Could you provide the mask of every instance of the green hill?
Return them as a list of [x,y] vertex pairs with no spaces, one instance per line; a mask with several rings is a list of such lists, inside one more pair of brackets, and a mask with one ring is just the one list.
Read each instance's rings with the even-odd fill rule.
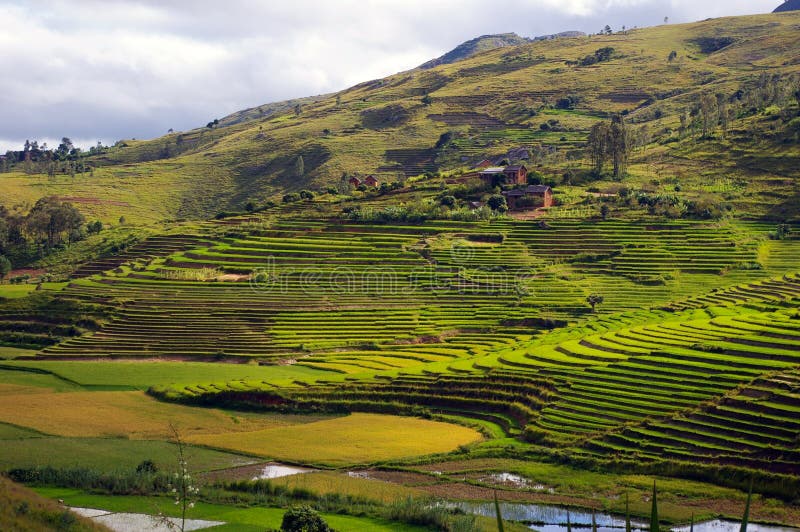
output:
[[[403,181],[419,174],[457,171],[485,158],[504,158],[513,148],[526,148],[532,156],[527,165],[558,183],[566,171],[581,177],[591,169],[586,142],[591,126],[614,113],[622,113],[636,139],[624,187],[674,193],[691,198],[703,193],[732,204],[741,216],[795,217],[798,192],[793,170],[798,151],[797,103],[793,96],[800,67],[796,60],[799,15],[791,13],[707,20],[686,25],[667,25],[621,33],[530,42],[502,38],[504,44],[515,44],[480,52],[481,38],[469,49],[477,54],[450,64],[412,70],[358,85],[336,94],[263,106],[224,118],[216,126],[175,133],[150,141],[128,140],[86,162],[95,167],[92,177],[63,178],[9,173],[0,175],[8,204],[31,202],[46,194],[82,197],[87,210],[110,222],[123,214],[130,220],[150,221],[179,218],[205,219],[221,211],[241,209],[249,200],[259,204],[290,191],[343,187],[344,175],[373,174],[385,182]],[[711,129],[702,140],[702,95],[715,98]],[[615,184],[602,179],[588,186],[606,190]],[[603,49],[614,49],[598,63],[594,59]],[[298,158],[302,157],[302,176],[296,172]]]

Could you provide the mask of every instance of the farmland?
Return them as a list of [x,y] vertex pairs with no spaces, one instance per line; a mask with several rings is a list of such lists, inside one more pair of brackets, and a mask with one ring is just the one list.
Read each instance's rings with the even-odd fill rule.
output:
[[[662,519],[671,524],[718,517],[739,518],[749,485],[756,493],[751,516],[761,522],[800,526],[800,207],[797,177],[797,40],[798,14],[746,17],[525,44],[356,86],[339,94],[305,99],[302,111],[281,105],[276,116],[222,119],[221,125],[145,141],[127,141],[89,158],[92,175],[47,176],[15,167],[0,176],[12,222],[43,196],[69,198],[88,219],[101,221],[101,232],[38,253],[0,285],[0,471],[66,503],[145,513],[171,499],[166,488],[180,452],[202,487],[194,517],[227,522],[220,530],[277,528],[285,506],[311,503],[339,530],[492,530],[496,524],[452,511],[438,500],[488,500],[555,505],[618,514],[649,515],[652,480],[657,477]],[[549,184],[556,205],[523,213],[489,206],[501,189],[478,179],[477,161],[511,157],[529,150],[530,183]],[[632,144],[626,171],[616,175],[590,168],[589,132],[598,121],[625,116]],[[736,107],[700,136],[702,111],[692,107],[710,86]],[[323,470],[256,482],[253,472],[273,461]],[[706,32],[729,35],[732,45],[708,53],[697,42]],[[616,50],[607,64],[575,64],[608,44]],[[370,172],[386,186],[352,188],[346,178]],[[290,173],[300,155],[305,161],[304,176]]]

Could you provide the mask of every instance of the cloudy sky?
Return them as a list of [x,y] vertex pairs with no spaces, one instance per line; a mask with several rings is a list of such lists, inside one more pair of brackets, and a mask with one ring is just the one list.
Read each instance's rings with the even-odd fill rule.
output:
[[781,0],[291,0],[70,0],[21,1],[0,0],[0,151],[19,148],[26,138],[52,141],[66,135],[86,147],[100,140],[107,144],[123,138],[152,138],[168,131],[189,129],[238,110],[278,100],[330,92],[417,66],[471,38],[488,33],[516,32],[526,37],[572,30],[598,32],[606,23],[615,28],[661,24],[667,15],[672,23],[700,20],[710,17],[770,12]]

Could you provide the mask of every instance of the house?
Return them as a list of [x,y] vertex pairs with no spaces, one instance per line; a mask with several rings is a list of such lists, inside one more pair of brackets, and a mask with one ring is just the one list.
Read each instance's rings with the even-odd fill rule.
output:
[[356,177],[351,177],[348,181],[348,183],[352,186],[356,188],[360,186],[362,184],[360,180]]
[[493,185],[497,185],[502,183],[509,184],[525,184],[527,180],[527,167],[519,165],[513,165],[504,167],[492,167],[486,168],[479,173],[479,177],[483,180],[488,182]]
[[487,167],[482,170],[478,174],[481,180],[493,186],[495,186],[505,181],[504,167]]
[[369,187],[377,187],[379,186],[379,182],[374,176],[370,175],[369,175],[364,179],[363,184]]
[[554,201],[552,189],[550,186],[544,185],[532,185],[525,188],[525,190],[527,195],[541,200],[541,207],[548,208],[553,206]]
[[474,168],[479,169],[483,169],[491,167],[493,163],[489,160],[485,159],[476,164]]
[[550,186],[542,185],[532,185],[525,188],[520,188],[502,192],[506,200],[510,210],[516,210],[540,208],[550,208],[553,204],[553,194]]
[[527,176],[528,172],[526,167],[522,165],[513,165],[505,167],[504,172],[506,176],[508,183],[519,184],[526,184],[527,180]]
[[469,208],[472,210],[481,209],[484,205],[484,203],[479,201],[473,201],[469,202]]

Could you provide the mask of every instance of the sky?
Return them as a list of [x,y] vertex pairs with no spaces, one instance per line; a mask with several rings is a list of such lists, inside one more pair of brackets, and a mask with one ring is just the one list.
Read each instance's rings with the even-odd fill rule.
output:
[[722,16],[771,12],[781,0],[291,0],[64,0],[28,1],[0,0],[0,153],[21,147],[26,139],[46,141],[53,147],[64,135],[85,148],[100,141],[107,145],[126,138],[154,138],[167,132],[191,129],[239,110],[271,102],[341,90],[358,83],[416,67],[467,40],[485,34],[512,32],[529,37],[573,30],[595,33],[608,24],[614,28],[659,25],[668,17],[671,24]]

